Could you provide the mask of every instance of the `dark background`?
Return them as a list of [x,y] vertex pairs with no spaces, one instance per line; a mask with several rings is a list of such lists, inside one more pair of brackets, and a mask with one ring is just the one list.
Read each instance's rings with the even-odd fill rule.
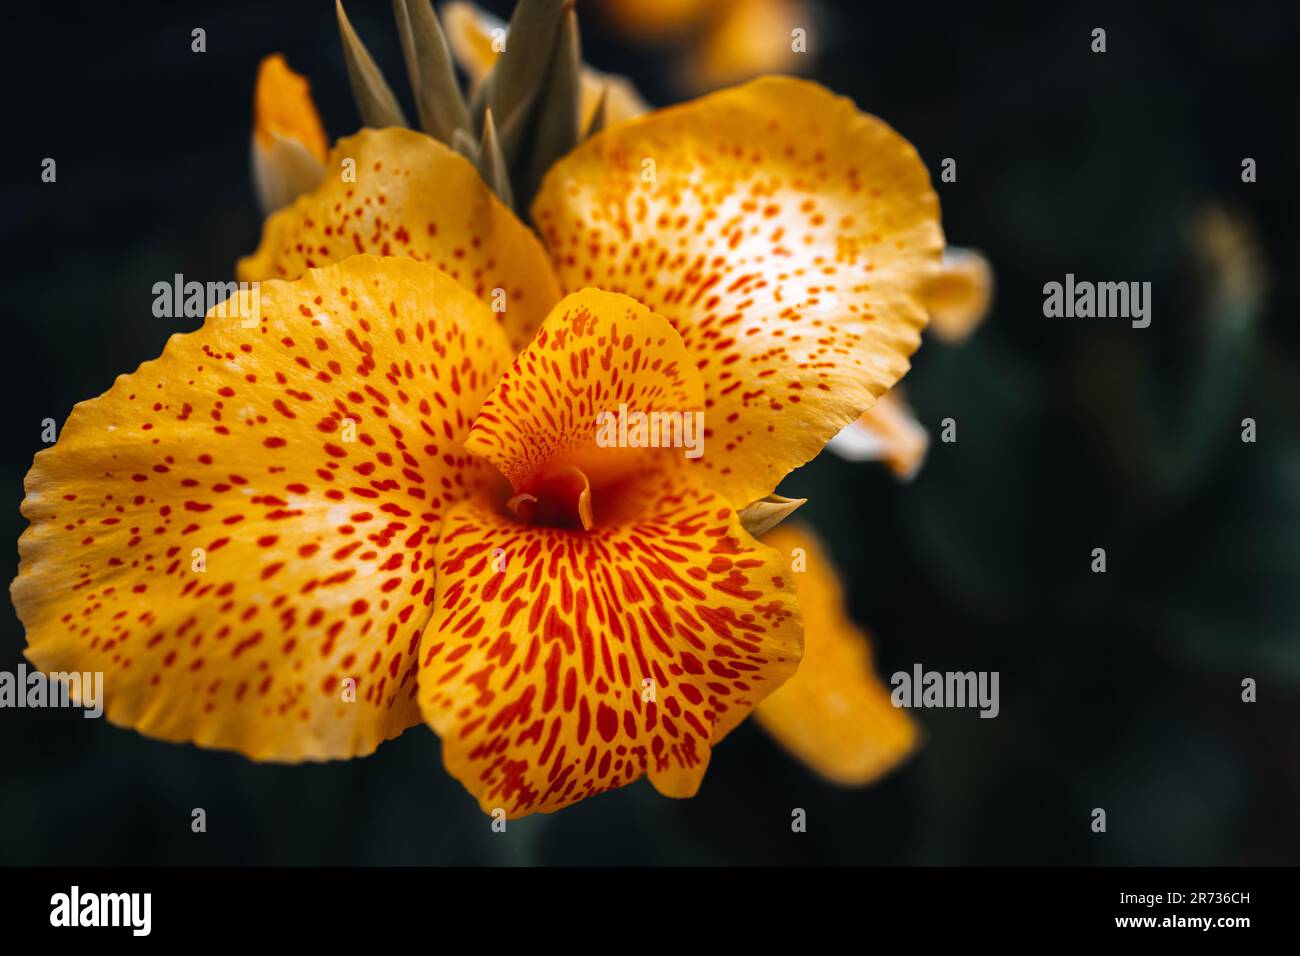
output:
[[[995,863],[1300,863],[1300,329],[1296,320],[1297,17],[1281,4],[1000,6],[966,4],[823,4],[811,74],[889,121],[917,146],[936,179],[942,157],[958,158],[958,183],[938,185],[949,241],[984,249],[998,274],[991,320],[962,348],[926,342],[905,384],[923,422],[957,419],[958,443],[935,445],[917,481],[901,486],[882,468],[823,457],[786,480],[844,568],[853,615],[875,635],[881,673],[912,667],[1001,671],[1001,717],[981,721],[974,711],[919,711],[927,743],[910,762],[872,789],[844,791],[819,782],[749,722],[716,749],[700,795],[690,802],[660,798],[646,782],[493,833],[468,794],[442,770],[435,734],[418,726],[366,759],[325,765],[261,766],[236,756],[161,743],[69,711],[0,711],[0,863],[607,863]],[[251,92],[258,58],[277,49],[310,78],[331,139],[356,128],[330,2],[34,3],[5,9],[3,203],[5,413],[0,540],[17,542],[22,478],[40,444],[40,423],[99,393],[196,321],[153,318],[151,285],[174,274],[227,279],[261,232],[248,169]],[[1041,285],[1069,273],[1098,280],[1151,280],[1153,326],[1136,331],[1120,320],[1043,318]],[[632,44],[580,1],[587,60],[626,73],[659,105],[685,96],[673,82],[675,49]],[[1217,207],[1253,237],[1256,294],[1226,294],[1214,261],[1199,255],[1194,222]],[[352,19],[409,106],[389,4],[352,0]],[[10,606],[0,615],[0,670],[16,669],[25,638]],[[1108,53],[1088,51],[1093,26],[1108,29]],[[808,833],[790,833],[791,807],[808,810]],[[1092,548],[1107,548],[1109,573],[1090,573]],[[43,157],[58,159],[58,184],[40,183]],[[1258,160],[1258,183],[1240,182],[1242,157]],[[1258,443],[1240,442],[1242,417],[1258,420]],[[207,809],[208,833],[190,832],[191,808]],[[1107,809],[1108,833],[1090,832],[1091,808]],[[1259,703],[1240,702],[1245,676],[1259,681]],[[190,53],[192,27],[207,29],[207,53]],[[4,546],[0,577],[13,578],[18,556]]]

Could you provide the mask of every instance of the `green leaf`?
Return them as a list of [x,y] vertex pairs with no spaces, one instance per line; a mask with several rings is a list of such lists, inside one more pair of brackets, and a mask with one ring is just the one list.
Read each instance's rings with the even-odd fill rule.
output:
[[377,65],[364,46],[349,22],[340,0],[336,0],[336,9],[347,69],[356,102],[362,118],[363,125],[373,128],[408,125],[402,110]]
[[485,115],[483,134],[478,153],[477,167],[483,179],[506,205],[513,208],[513,200],[508,167],[503,154],[495,125],[492,112],[490,108]]
[[481,134],[485,114],[488,107],[495,78],[495,66],[484,78],[478,88],[472,95],[468,107],[471,125],[470,130],[476,134]]
[[467,130],[458,129],[453,133],[452,147],[459,153],[471,162],[477,169],[479,154],[479,150],[476,142],[473,137]]
[[580,141],[585,141],[605,129],[607,122],[607,104],[609,85],[606,83],[602,85],[599,99],[586,129],[583,133]]
[[505,48],[494,67],[487,105],[494,113],[504,155],[509,159],[515,159],[527,128],[532,107],[544,82],[562,20],[572,0],[519,0],[511,19]]
[[394,0],[393,5],[421,127],[428,134],[450,146],[455,130],[469,127],[468,113],[456,78],[446,37],[433,10],[430,0]]
[[537,109],[537,119],[531,146],[523,197],[526,201],[536,192],[545,174],[556,161],[568,153],[577,145],[580,131],[580,90],[582,63],[579,33],[576,14],[571,8],[565,13],[556,39],[553,54]]

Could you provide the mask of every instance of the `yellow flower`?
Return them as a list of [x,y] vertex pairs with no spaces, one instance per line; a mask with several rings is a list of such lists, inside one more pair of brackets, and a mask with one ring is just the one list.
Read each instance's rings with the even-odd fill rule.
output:
[[[805,642],[795,577],[781,550],[752,538],[739,517],[902,377],[926,319],[922,297],[943,249],[937,201],[917,152],[888,126],[811,82],[772,77],[627,121],[587,140],[549,169],[530,207],[534,233],[501,202],[463,155],[420,132],[369,128],[334,145],[319,185],[267,219],[259,249],[238,264],[238,278],[257,283],[98,398],[76,405],[55,446],[39,454],[27,479],[20,573],[11,590],[28,635],[27,656],[44,671],[105,671],[106,716],[152,737],[238,751],[258,760],[297,761],[359,756],[422,721],[441,736],[445,764],[485,809],[515,816],[555,809],[646,776],[662,794],[687,797],[699,788],[713,746],[796,672]],[[704,413],[705,449],[696,460],[671,447],[610,447],[597,436],[602,412]],[[792,706],[773,705],[767,725],[839,779],[865,779],[911,745],[899,722],[874,756],[852,746],[817,754],[815,719],[781,732]],[[859,691],[871,681],[865,664],[851,671]]]

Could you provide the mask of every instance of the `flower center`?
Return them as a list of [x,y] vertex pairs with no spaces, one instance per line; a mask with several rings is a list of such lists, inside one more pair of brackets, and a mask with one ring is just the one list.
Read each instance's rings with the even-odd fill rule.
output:
[[544,477],[528,492],[515,495],[508,502],[509,510],[526,523],[569,529],[590,530],[594,524],[590,481],[582,470],[574,466],[569,466]]

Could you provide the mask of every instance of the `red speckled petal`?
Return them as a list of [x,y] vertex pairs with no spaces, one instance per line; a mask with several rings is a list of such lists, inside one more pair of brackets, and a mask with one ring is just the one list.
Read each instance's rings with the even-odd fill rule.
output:
[[27,478],[23,512],[32,523],[20,541],[22,560],[12,597],[28,634],[27,657],[44,671],[102,671],[108,719],[153,737],[239,751],[253,758],[290,761],[366,754],[420,719],[415,696],[418,639],[431,610],[433,539],[447,506],[497,476],[459,447],[478,406],[509,358],[508,345],[488,309],[435,268],[410,261],[363,256],[287,281],[260,285],[261,323],[245,329],[240,318],[253,315],[251,294],[242,292],[231,316],[210,312],[199,332],[171,337],[161,357],[120,378],[104,396],[76,405],[54,447],[39,453]]
[[590,532],[518,524],[487,500],[470,499],[449,511],[436,551],[436,602],[421,645],[420,702],[425,718],[442,738],[445,766],[473,793],[487,814],[500,807],[511,817],[557,809],[648,775],[659,792],[680,798],[697,792],[712,747],[794,671],[801,653],[802,626],[783,558],[745,533],[733,511],[678,470],[675,477],[648,475],[620,488],[616,507]]
[[887,125],[813,83],[772,76],[621,124],[585,143],[552,167],[533,205],[533,215],[567,289],[589,285],[627,293],[673,322],[701,371],[705,383],[710,450],[699,462],[713,486],[740,507],[771,492],[786,473],[815,456],[832,436],[859,416],[906,372],[927,317],[919,293],[936,268],[943,245],[937,200],[916,150]]
[[919,740],[918,728],[908,713],[892,705],[889,689],[874,672],[869,638],[846,614],[836,570],[818,538],[804,526],[786,522],[761,539],[803,570],[792,574],[805,624],[805,652],[797,673],[757,707],[755,718],[790,752],[823,777],[843,785],[866,785],[888,772],[913,751]]
[[612,423],[638,412],[667,427],[645,437],[665,445],[676,436],[685,441],[684,416],[696,416],[703,407],[703,385],[672,324],[627,296],[587,289],[566,297],[554,308],[535,337],[491,391],[470,432],[465,448],[492,461],[511,482],[516,494],[534,492],[539,484],[567,468],[578,468],[597,488],[644,466],[648,456],[683,458],[684,447],[619,447],[608,440],[618,437]]
[[322,185],[268,218],[258,250],[238,263],[238,277],[245,281],[297,277],[309,268],[336,262],[358,253],[408,257],[437,266],[493,308],[515,350],[525,345],[561,294],[545,252],[535,235],[502,204],[463,157],[427,136],[407,129],[364,130],[337,143],[327,160]]

